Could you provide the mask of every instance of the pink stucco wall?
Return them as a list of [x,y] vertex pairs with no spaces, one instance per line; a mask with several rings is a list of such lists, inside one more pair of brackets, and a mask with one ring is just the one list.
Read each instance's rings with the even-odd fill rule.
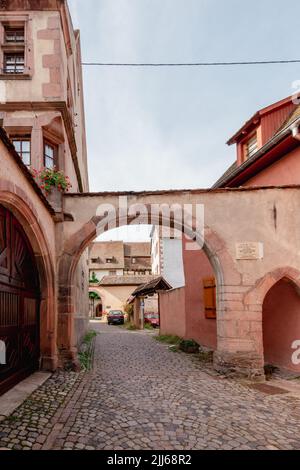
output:
[[186,286],[186,337],[193,339],[203,346],[211,348],[215,350],[217,346],[217,341],[216,320],[210,319],[206,319],[205,314],[203,279],[205,278],[214,277],[214,272],[206,255],[203,251],[188,251],[184,249],[183,251]]
[[289,153],[284,157],[279,160],[252,178],[243,185],[245,186],[253,186],[282,185],[299,184],[300,162],[300,148],[296,148],[296,149]]
[[166,292],[162,292],[159,294],[160,316],[160,320],[161,324],[160,328],[160,332],[162,335],[166,334],[170,335],[174,335],[182,338],[186,338],[185,306],[185,288],[181,288]]
[[292,283],[287,281],[282,280],[273,287],[268,293],[265,299],[263,309],[263,325],[264,345],[265,363],[300,372],[300,365],[294,365],[292,361],[292,356],[294,352],[292,348],[293,341],[300,340],[300,295]]
[[217,346],[216,320],[210,319],[206,319],[205,314],[203,279],[205,278],[214,277],[214,273],[206,254],[202,251],[188,251],[184,249],[185,243],[183,241],[183,253],[185,276],[185,288],[173,290],[167,293],[161,294],[160,308],[161,316],[161,334],[173,334],[188,339],[193,339],[201,345],[215,350]]

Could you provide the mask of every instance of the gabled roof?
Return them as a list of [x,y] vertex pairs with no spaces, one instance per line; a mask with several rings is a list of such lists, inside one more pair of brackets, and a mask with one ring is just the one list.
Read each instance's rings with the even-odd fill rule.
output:
[[150,295],[156,293],[157,291],[164,290],[171,290],[172,286],[162,277],[156,277],[156,278],[143,285],[139,287],[133,292],[132,297],[134,298],[139,296]]
[[124,245],[124,253],[125,257],[151,257],[151,243],[149,242],[125,242]]
[[293,99],[293,95],[279,101],[259,110],[247,121],[245,123],[229,140],[226,144],[231,145],[237,143],[242,137],[256,127],[259,123],[262,117],[267,114],[285,106],[290,105]]
[[[89,252],[89,257],[90,263],[93,259],[97,260],[97,263],[90,264],[90,268],[95,270],[100,269],[124,269],[124,246],[122,241],[104,241],[100,242],[94,242],[91,246]],[[111,262],[107,262],[108,259]]]
[[235,171],[238,167],[236,160],[225,172],[217,181],[214,185],[213,187],[219,187],[223,182],[227,181],[227,180]]
[[283,130],[288,128],[292,126],[292,124],[297,122],[300,118],[300,104],[288,117],[281,127],[279,129],[275,135],[276,135],[283,131]]
[[154,276],[147,275],[139,276],[135,275],[137,276],[107,276],[103,277],[98,286],[140,286],[153,280]]
[[[212,187],[212,189],[228,186],[236,178],[247,170],[248,174],[251,168],[258,164],[262,167],[259,169],[257,165],[256,173],[271,164],[277,159],[282,157],[287,150],[287,146],[285,149],[282,142],[289,141],[289,145],[290,151],[297,147],[299,145],[299,141],[291,138],[293,124],[297,124],[300,119],[300,105],[298,105],[289,115],[285,121],[272,138],[261,148],[243,163],[238,166],[237,162],[234,162],[225,172]],[[276,105],[281,106],[291,102],[292,97],[290,97],[261,110],[261,113],[269,112],[276,108]],[[262,157],[269,156],[273,151],[273,156],[268,160]],[[247,180],[251,175],[243,179]],[[264,160],[264,165],[261,164]]]

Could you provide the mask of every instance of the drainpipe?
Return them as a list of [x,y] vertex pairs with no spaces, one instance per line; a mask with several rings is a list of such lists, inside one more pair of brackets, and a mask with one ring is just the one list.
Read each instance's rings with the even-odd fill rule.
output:
[[295,139],[300,141],[299,123],[295,125],[294,126],[292,129],[292,134]]

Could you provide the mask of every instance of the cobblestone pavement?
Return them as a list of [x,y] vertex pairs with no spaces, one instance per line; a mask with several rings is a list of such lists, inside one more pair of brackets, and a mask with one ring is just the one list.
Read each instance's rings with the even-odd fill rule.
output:
[[165,345],[157,343],[147,332],[130,332],[120,327],[97,326],[100,332],[96,341],[94,371],[80,374],[61,372],[55,374],[8,419],[0,424],[0,447],[19,449],[87,449],[129,450],[150,449],[159,450],[228,449],[300,449],[300,399],[287,395],[267,395],[238,383],[217,377],[195,359],[182,353],[174,353]]

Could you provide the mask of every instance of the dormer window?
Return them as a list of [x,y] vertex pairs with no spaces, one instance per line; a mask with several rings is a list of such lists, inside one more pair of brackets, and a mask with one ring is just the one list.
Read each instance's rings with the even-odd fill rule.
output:
[[258,144],[257,133],[256,133],[246,142],[245,147],[245,159],[249,159],[250,158],[257,152],[258,148]]

